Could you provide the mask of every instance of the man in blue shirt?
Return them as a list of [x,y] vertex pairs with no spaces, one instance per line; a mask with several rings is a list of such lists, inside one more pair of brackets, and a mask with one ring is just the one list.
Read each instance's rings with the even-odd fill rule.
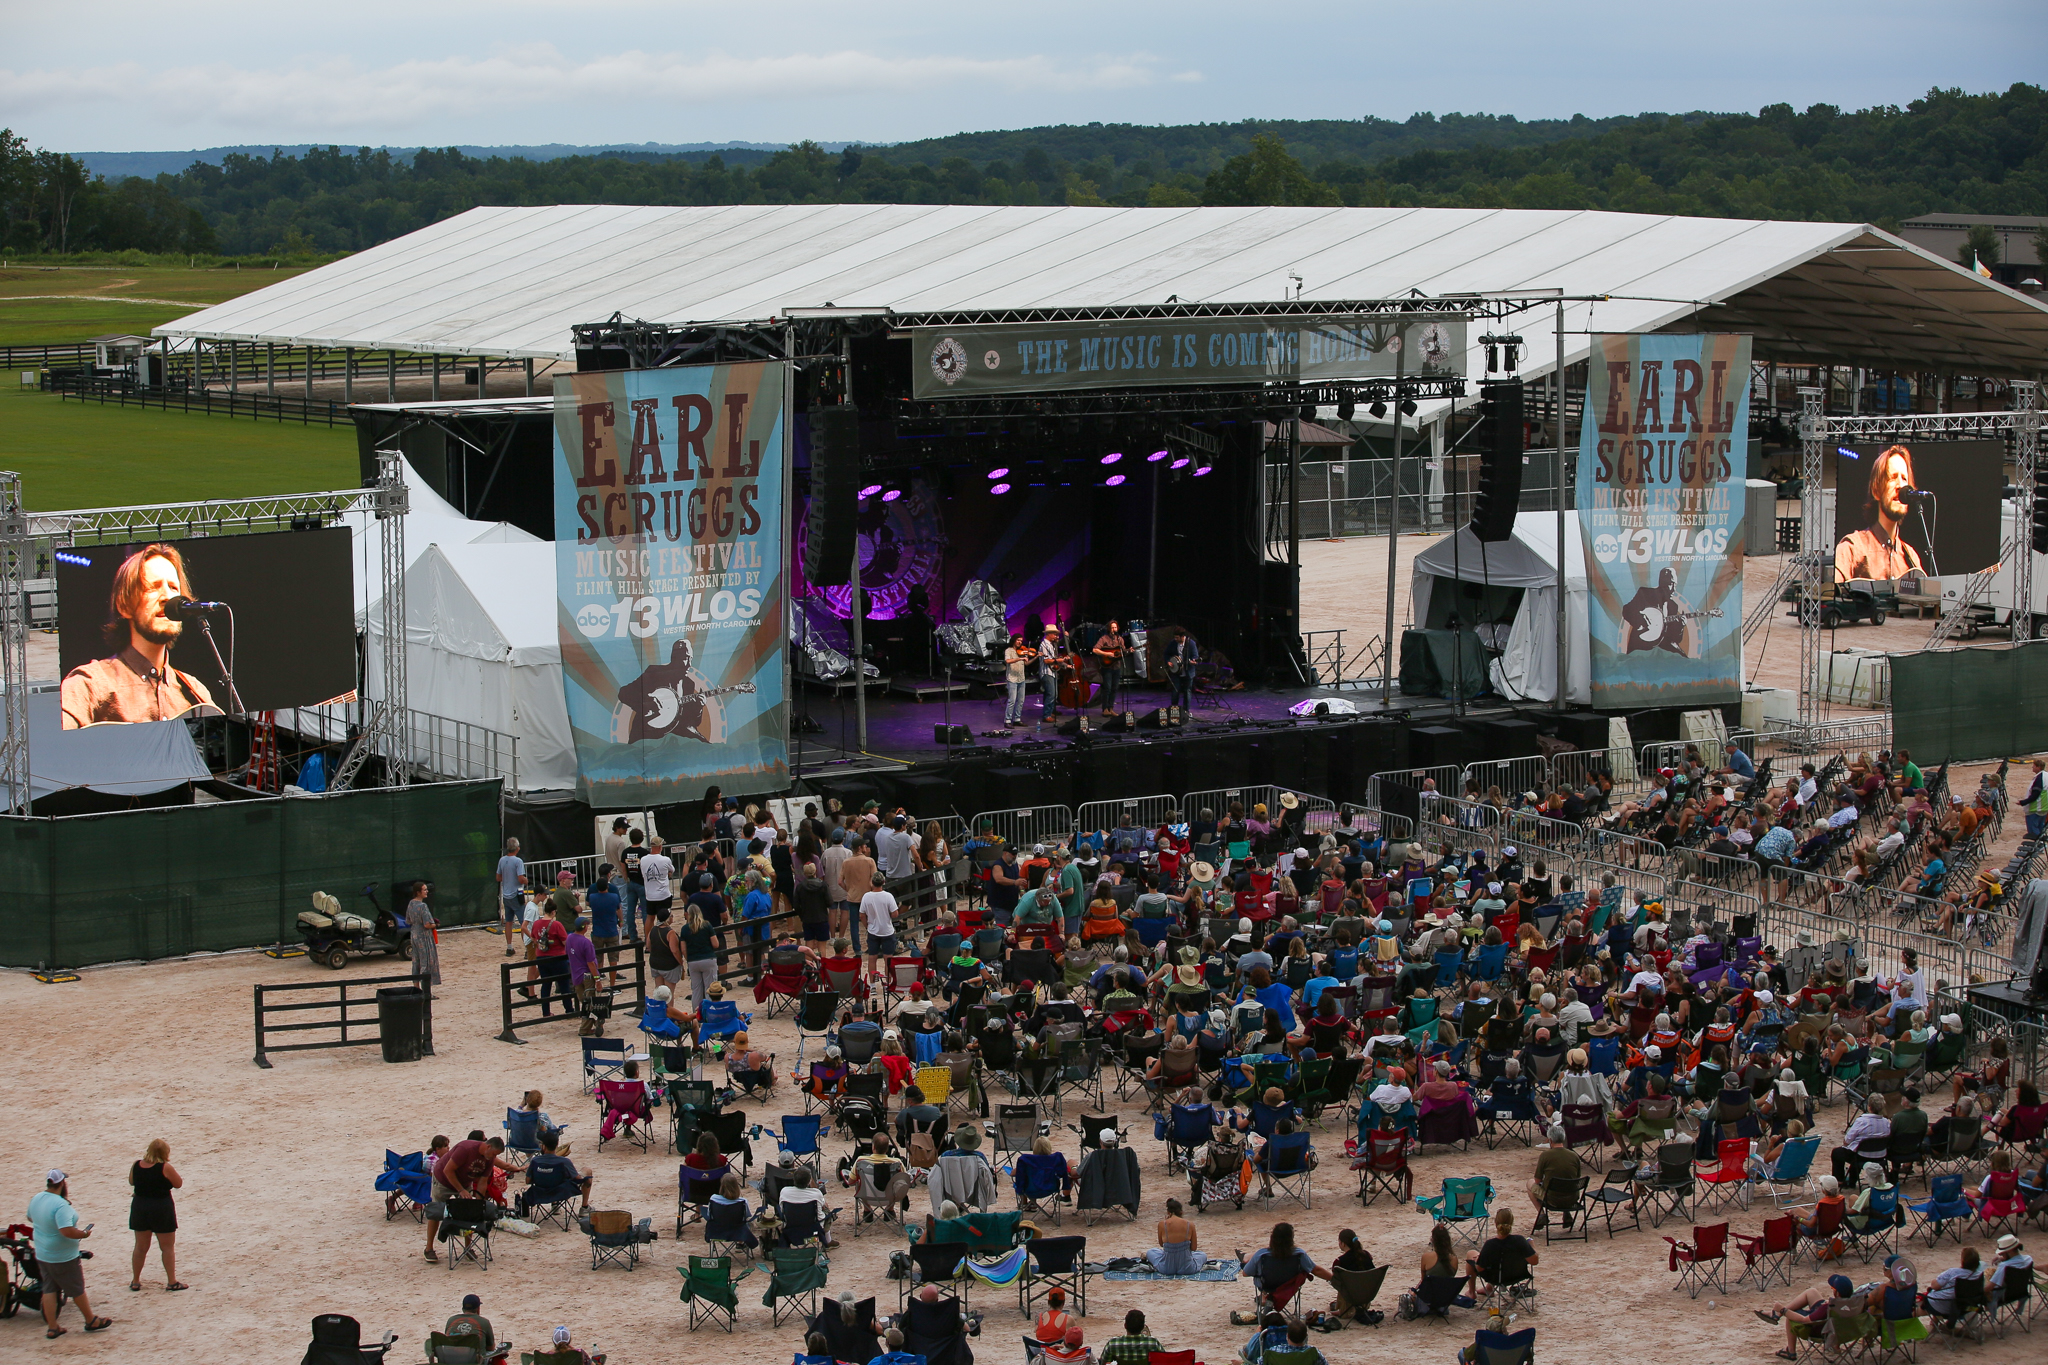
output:
[[30,1200],[27,1212],[33,1232],[33,1246],[41,1273],[43,1315],[49,1340],[65,1334],[67,1330],[57,1324],[60,1293],[73,1299],[84,1317],[86,1332],[97,1332],[112,1326],[112,1320],[93,1315],[83,1281],[80,1243],[91,1234],[91,1225],[80,1228],[75,1210],[69,1202],[68,1177],[61,1169],[47,1172],[46,1189]]
[[752,944],[752,962],[754,970],[758,974],[765,945],[768,939],[769,920],[773,912],[773,902],[759,870],[749,870],[746,879],[747,890],[742,902],[741,919],[759,922],[749,926],[747,931]]
[[580,1173],[571,1159],[558,1153],[559,1131],[542,1128],[537,1135],[543,1153],[531,1159],[526,1167],[527,1187],[520,1200],[522,1214],[528,1214],[534,1204],[580,1193],[582,1202],[579,1212],[589,1209],[592,1177]]
[[511,942],[522,933],[524,917],[524,893],[527,882],[525,864],[519,855],[520,842],[515,838],[506,840],[503,854],[497,864],[496,871],[502,910],[502,937],[505,943],[503,955],[509,957],[515,953]]
[[1795,837],[1788,825],[1774,824],[1755,844],[1755,856],[1758,862],[1766,866],[1781,865],[1795,846]]

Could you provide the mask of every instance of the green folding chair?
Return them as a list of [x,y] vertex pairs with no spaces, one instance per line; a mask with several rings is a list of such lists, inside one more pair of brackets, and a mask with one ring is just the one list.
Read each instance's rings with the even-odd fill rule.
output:
[[737,1304],[737,1285],[754,1272],[754,1266],[734,1276],[731,1257],[704,1257],[691,1255],[686,1266],[677,1268],[685,1281],[679,1298],[689,1306],[688,1328],[693,1331],[703,1322],[722,1323],[728,1334],[735,1329]]
[[830,1261],[821,1247],[779,1248],[770,1250],[769,1281],[762,1303],[771,1308],[771,1326],[779,1326],[787,1318],[808,1318],[817,1316],[819,1295],[826,1285]]

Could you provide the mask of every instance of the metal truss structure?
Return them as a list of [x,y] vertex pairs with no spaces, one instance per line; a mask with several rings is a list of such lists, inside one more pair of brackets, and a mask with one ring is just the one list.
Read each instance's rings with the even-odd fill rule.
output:
[[[29,679],[26,652],[28,625],[26,585],[39,555],[67,547],[256,532],[314,529],[348,514],[372,514],[380,523],[382,623],[388,640],[404,641],[404,515],[410,508],[402,458],[396,450],[379,450],[379,482],[366,488],[235,499],[33,513],[21,506],[21,478],[16,472],[0,471],[0,689],[4,689],[5,737],[0,746],[0,785],[6,786],[10,809],[26,813],[30,799],[30,760],[26,710]],[[345,790],[374,746],[386,759],[387,782],[403,785],[409,778],[408,739],[402,720],[409,702],[404,648],[384,650],[384,696],[330,785],[330,790]]]
[[2025,639],[2033,633],[2031,511],[2038,470],[2040,417],[2035,381],[2014,381],[2014,411],[1853,417],[1823,415],[1821,388],[1801,387],[1802,540],[1798,561],[1803,590],[1800,615],[1801,676],[1800,721],[1809,725],[1821,720],[1827,691],[1823,670],[1823,632],[1818,611],[1806,608],[1832,586],[1833,560],[1825,551],[1826,527],[1822,494],[1823,462],[1828,449],[1841,442],[1873,444],[1910,441],[2010,438],[2021,513],[2010,535],[2003,531],[1998,561],[1985,571],[1968,576],[1964,589],[1939,620],[1923,649],[1940,649],[1952,639],[1999,572],[2010,574],[2014,589],[2014,638]]

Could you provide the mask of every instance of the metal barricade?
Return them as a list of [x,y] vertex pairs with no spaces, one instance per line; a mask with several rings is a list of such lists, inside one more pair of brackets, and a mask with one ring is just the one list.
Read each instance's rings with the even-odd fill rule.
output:
[[1193,814],[1204,808],[1212,809],[1220,816],[1234,803],[1240,804],[1248,816],[1259,803],[1266,805],[1269,822],[1277,824],[1281,814],[1280,798],[1283,793],[1294,793],[1312,806],[1314,801],[1321,801],[1324,808],[1334,810],[1334,805],[1325,798],[1313,797],[1297,788],[1269,785],[1248,785],[1240,788],[1216,789],[1186,793],[1179,808],[1185,813]]
[[1586,829],[1577,823],[1542,815],[1532,811],[1516,811],[1509,814],[1502,832],[1504,842],[1536,844],[1555,851],[1560,856],[1579,857],[1585,848]]
[[1705,766],[1711,771],[1725,765],[1727,747],[1732,744],[1752,754],[1756,736],[1750,731],[1738,729],[1727,733],[1725,738],[1708,737],[1695,740],[1658,742],[1642,746],[1638,770],[1653,773],[1665,767],[1676,768],[1688,748],[1696,748]]
[[1012,847],[1028,847],[1037,843],[1068,842],[1078,827],[1073,810],[1065,805],[1049,805],[980,812],[973,818],[969,827],[978,831],[986,820],[991,829]]
[[1481,830],[1499,830],[1506,821],[1506,812],[1488,803],[1445,794],[1421,803],[1425,809],[1425,818],[1437,823],[1451,824],[1462,828]]
[[1752,759],[1781,756],[1807,757],[1818,754],[1877,752],[1891,747],[1891,721],[1889,712],[1805,725],[1789,720],[1768,721],[1755,737],[1756,748],[1750,751]]
[[1337,811],[1335,831],[1341,839],[1346,832],[1370,835],[1379,835],[1389,840],[1409,841],[1415,837],[1415,823],[1405,816],[1367,806],[1346,804]]
[[1498,865],[1500,844],[1495,832],[1491,830],[1475,830],[1425,819],[1416,831],[1415,837],[1430,853],[1440,855],[1447,852],[1464,853],[1476,848],[1485,850],[1489,865]]
[[1168,794],[1162,794],[1113,800],[1089,802],[1075,808],[1076,829],[1084,832],[1105,831],[1121,825],[1125,813],[1130,812],[1137,828],[1153,831],[1166,824],[1170,815],[1183,809],[1178,798]]
[[1550,762],[1553,783],[1562,788],[1584,789],[1599,774],[1606,774],[1618,794],[1635,790],[1639,783],[1638,770],[1632,750],[1624,745],[1607,748],[1569,751],[1551,756]]
[[1483,797],[1490,797],[1497,792],[1510,802],[1523,793],[1535,792],[1539,797],[1548,793],[1552,780],[1550,761],[1541,755],[1475,763],[1465,769],[1463,775],[1465,786],[1461,791],[1468,790],[1475,785]]
[[1642,891],[1649,900],[1661,899],[1669,888],[1670,879],[1657,870],[1619,865],[1585,857],[1578,862],[1580,885],[1585,890],[1588,905],[1597,905],[1600,899],[1598,892],[1605,884],[1605,876],[1613,875],[1616,884],[1625,888],[1623,911],[1632,914],[1634,903],[1634,892]]

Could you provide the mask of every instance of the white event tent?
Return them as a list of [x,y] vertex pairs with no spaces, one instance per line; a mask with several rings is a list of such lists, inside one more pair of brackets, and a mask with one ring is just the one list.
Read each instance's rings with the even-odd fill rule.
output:
[[[1450,591],[1458,581],[1524,589],[1500,657],[1488,666],[1493,690],[1508,699],[1554,702],[1557,673],[1557,514],[1553,512],[1518,513],[1511,540],[1481,545],[1469,526],[1440,539],[1414,558],[1411,588],[1414,621],[1427,621],[1434,593]],[[1587,583],[1577,514],[1567,512],[1564,519],[1566,548],[1565,573],[1567,657],[1566,700],[1572,703],[1590,703],[1590,637],[1587,621]]]

